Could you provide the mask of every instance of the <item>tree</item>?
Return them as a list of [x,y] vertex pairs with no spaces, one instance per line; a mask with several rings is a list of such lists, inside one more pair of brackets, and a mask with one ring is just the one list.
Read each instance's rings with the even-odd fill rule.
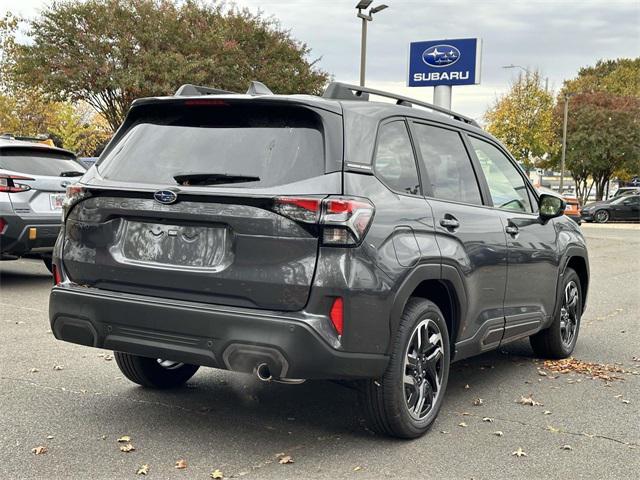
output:
[[[639,113],[640,91],[640,58],[633,59],[599,60],[595,66],[581,68],[576,78],[565,81],[558,98],[558,104],[555,109],[554,118],[556,137],[561,140],[562,130],[564,96],[570,93],[567,135],[567,149],[566,168],[570,171],[576,183],[577,194],[582,201],[586,201],[591,188],[595,186],[596,199],[602,199],[610,179],[614,177],[629,178],[640,173],[640,153],[639,149],[640,123]],[[559,166],[559,156],[554,156],[549,163],[554,167]]]
[[40,84],[46,94],[57,100],[85,101],[103,115],[113,131],[119,126],[131,102],[140,97],[172,94],[179,85],[186,83],[204,84],[231,91],[245,91],[251,79],[263,81],[276,93],[319,93],[327,80],[327,74],[316,67],[316,62],[307,60],[310,50],[307,45],[292,38],[275,20],[217,3],[209,4],[194,0],[187,0],[177,3],[170,0],[70,0],[54,3],[43,10],[39,17],[29,22],[29,42],[15,45],[11,76],[17,84],[33,87]]
[[640,57],[633,59],[599,60],[594,67],[584,67],[580,69],[576,78],[565,82],[561,94],[563,97],[565,92],[578,93],[584,93],[605,92],[619,96],[627,96],[640,97]]
[[519,76],[518,80],[511,87],[510,91],[498,99],[486,113],[485,118],[488,123],[487,130],[503,142],[528,172],[536,163],[540,159],[553,152],[557,147],[554,141],[553,128],[553,96],[543,88],[541,75],[538,71]]
[[[615,96],[604,92],[578,94],[570,98],[570,114],[568,118],[567,139],[566,168],[570,170],[576,183],[576,192],[582,203],[587,200],[589,178],[596,187],[596,200],[602,200],[606,185],[615,172],[623,170],[640,172],[640,98]],[[555,111],[558,125],[563,114],[563,104],[559,102]]]

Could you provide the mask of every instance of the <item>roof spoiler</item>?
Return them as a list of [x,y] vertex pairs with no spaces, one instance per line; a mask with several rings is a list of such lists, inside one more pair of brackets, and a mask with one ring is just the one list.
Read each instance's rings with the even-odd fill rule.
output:
[[369,101],[369,94],[379,96],[396,100],[396,104],[408,107],[419,106],[437,112],[444,114],[454,119],[474,126],[479,127],[478,123],[475,120],[442,107],[407,97],[379,90],[337,82],[332,82],[327,87],[322,98],[340,100],[352,100]]
[[[174,96],[190,96],[213,95],[222,95],[235,94],[238,92],[234,92],[205,86],[201,86],[190,84],[184,84],[175,92]],[[273,95],[272,91],[262,83],[257,81],[253,81],[252,80],[246,93],[248,95],[254,96],[265,95]]]

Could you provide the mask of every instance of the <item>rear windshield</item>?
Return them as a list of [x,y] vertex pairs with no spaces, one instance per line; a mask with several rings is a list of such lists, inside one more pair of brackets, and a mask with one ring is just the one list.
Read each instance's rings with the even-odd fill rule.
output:
[[0,168],[31,175],[44,176],[78,176],[78,174],[82,174],[86,171],[80,164],[70,157],[56,152],[35,150],[30,150],[23,148],[17,149],[6,149],[0,150]]
[[[283,185],[325,174],[324,140],[321,119],[313,112],[303,108],[231,104],[221,101],[213,106],[193,101],[193,105],[163,106],[161,112],[146,115],[136,121],[98,163],[98,169],[103,178],[120,181],[142,183],[179,184],[174,176],[203,175],[220,175],[225,178],[216,180],[215,184],[241,188],[260,188]],[[249,177],[235,183],[223,181],[227,177]]]

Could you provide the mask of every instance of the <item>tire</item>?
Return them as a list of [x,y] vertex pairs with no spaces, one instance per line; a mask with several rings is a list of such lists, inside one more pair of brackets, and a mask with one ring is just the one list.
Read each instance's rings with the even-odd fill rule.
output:
[[572,268],[567,268],[563,277],[562,291],[563,295],[562,303],[558,312],[556,311],[554,320],[550,327],[535,334],[530,337],[530,343],[535,354],[540,357],[558,359],[570,357],[575,347],[578,336],[582,311],[582,294],[580,281],[576,272]]
[[114,352],[114,356],[117,364],[123,374],[131,381],[145,387],[151,388],[164,389],[175,388],[181,386],[189,380],[198,370],[200,366],[173,362],[159,359],[143,357],[126,353],[118,352]]
[[598,223],[607,223],[610,219],[610,215],[608,211],[606,210],[598,210],[594,213],[593,217],[595,222]]
[[44,264],[51,274],[53,274],[53,270],[52,257],[50,256],[43,256],[42,259]]
[[[364,381],[361,391],[361,401],[370,427],[378,433],[401,438],[416,438],[427,432],[433,423],[441,407],[448,380],[450,361],[450,348],[448,331],[445,320],[439,308],[433,302],[420,298],[410,298],[404,310],[396,336],[388,367],[382,378]],[[422,355],[416,355],[417,339],[416,335],[421,337]],[[413,390],[418,384],[421,391]],[[423,338],[430,339],[425,345]],[[423,398],[421,409],[418,403]],[[405,378],[412,381],[405,384]]]

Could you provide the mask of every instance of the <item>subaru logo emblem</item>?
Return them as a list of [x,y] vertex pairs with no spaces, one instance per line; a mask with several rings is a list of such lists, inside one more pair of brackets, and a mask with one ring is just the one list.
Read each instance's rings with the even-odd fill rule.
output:
[[422,59],[427,65],[438,68],[451,66],[459,60],[460,56],[460,51],[454,46],[443,44],[430,47],[423,52]]
[[161,190],[154,193],[154,199],[160,203],[165,204],[171,204],[177,202],[177,195],[175,192],[168,190]]

